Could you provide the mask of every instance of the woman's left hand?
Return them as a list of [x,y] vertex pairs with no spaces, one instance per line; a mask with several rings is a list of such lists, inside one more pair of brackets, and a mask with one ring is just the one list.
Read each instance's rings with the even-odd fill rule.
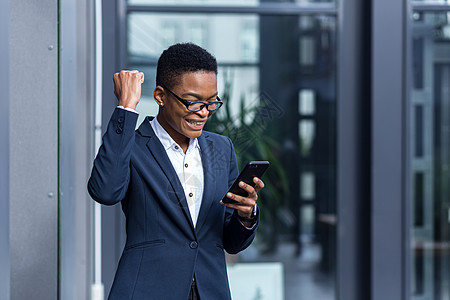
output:
[[[221,202],[223,205],[237,210],[238,215],[243,218],[251,218],[254,210],[256,202],[258,198],[257,192],[265,187],[263,181],[254,176],[253,181],[255,184],[255,188],[241,181],[238,186],[249,193],[247,197],[241,196],[228,192],[226,196],[231,199],[238,203],[225,203]],[[246,226],[252,224],[245,224],[249,222],[243,222]]]

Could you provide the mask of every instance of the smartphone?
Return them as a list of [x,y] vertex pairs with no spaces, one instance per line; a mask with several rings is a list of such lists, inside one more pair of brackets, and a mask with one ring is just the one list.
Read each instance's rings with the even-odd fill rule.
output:
[[[239,182],[243,181],[244,182],[254,187],[255,183],[253,182],[253,178],[256,177],[260,178],[270,165],[269,161],[249,161],[239,175],[230,188],[228,192],[245,197],[249,195],[246,191],[239,187]],[[222,200],[223,203],[236,203],[238,202],[229,198],[225,195]]]

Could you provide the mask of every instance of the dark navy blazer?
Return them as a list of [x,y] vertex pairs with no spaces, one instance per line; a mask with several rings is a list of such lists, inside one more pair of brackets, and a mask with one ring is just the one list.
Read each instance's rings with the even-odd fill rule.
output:
[[148,116],[136,131],[137,114],[122,109],[116,108],[111,118],[100,149],[95,160],[88,186],[89,194],[99,203],[110,205],[121,202],[126,219],[127,240],[118,267],[109,299],[158,299],[187,300],[194,273],[201,299],[231,299],[227,276],[224,250],[230,253],[236,253],[248,247],[254,238],[256,226],[250,230],[243,226],[232,209],[226,208],[219,203],[238,174],[238,169],[234,149],[229,138],[204,131],[198,139],[200,147],[204,172],[204,189],[202,202],[196,227],[194,228],[182,186],[165,150],[153,131]]

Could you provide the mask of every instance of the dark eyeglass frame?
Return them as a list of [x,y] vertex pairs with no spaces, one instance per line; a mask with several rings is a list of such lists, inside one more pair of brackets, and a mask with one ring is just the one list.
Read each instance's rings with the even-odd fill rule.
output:
[[[210,111],[215,111],[219,109],[223,104],[223,103],[217,95],[216,97],[216,101],[209,102],[195,101],[188,101],[183,99],[177,95],[165,86],[163,85],[159,85],[166,90],[171,94],[179,101],[184,105],[186,106],[186,109],[192,112],[196,112],[201,111],[206,105],[207,110]],[[200,109],[196,110],[193,110],[188,107],[193,104],[199,104],[197,103],[201,103]],[[216,104],[218,107],[215,109],[211,109],[209,108],[211,104]]]

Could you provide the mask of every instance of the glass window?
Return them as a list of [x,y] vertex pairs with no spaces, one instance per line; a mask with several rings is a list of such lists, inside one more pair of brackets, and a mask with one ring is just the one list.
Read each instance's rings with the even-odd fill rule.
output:
[[450,154],[450,13],[444,12],[425,13],[421,12],[413,12],[412,48],[412,90],[410,94],[409,109],[411,115],[410,122],[410,158],[411,169],[410,180],[412,188],[410,192],[411,196],[411,269],[411,299],[450,299]]
[[[268,1],[250,0],[128,0],[129,5],[156,5],[160,6],[175,5],[199,5],[222,6],[256,6],[263,2],[267,2]],[[298,4],[319,3],[334,3],[336,0],[297,0],[293,2]],[[269,3],[284,2],[286,1],[274,0]]]
[[263,178],[267,187],[260,193],[261,221],[256,238],[251,247],[239,254],[227,256],[233,299],[278,299],[297,300],[301,294],[305,299],[335,299],[336,249],[336,135],[335,131],[336,109],[336,17],[327,15],[305,16],[261,16],[250,14],[208,14],[146,13],[136,12],[128,15],[127,68],[143,70],[146,75],[143,91],[143,96],[138,108],[142,119],[146,115],[155,115],[158,111],[153,99],[154,80],[157,58],[164,49],[175,42],[192,41],[204,47],[216,56],[219,64],[218,84],[219,94],[226,104],[207,122],[207,129],[229,136],[233,141],[241,168],[249,160],[270,160],[271,166]]
[[[259,70],[258,66],[259,56],[259,18],[255,15],[219,15],[187,14],[133,13],[128,16],[128,68],[144,70],[147,79],[144,84],[142,97],[138,109],[155,114],[158,110],[153,97],[153,91],[155,87],[156,66],[157,60],[162,51],[174,43],[188,41],[198,44],[214,54],[219,64],[218,90],[230,95],[220,97],[225,100],[232,99],[257,99],[259,91]],[[237,114],[240,105],[239,101],[229,101],[230,110],[233,115]],[[140,119],[145,118],[144,114],[140,114]]]

